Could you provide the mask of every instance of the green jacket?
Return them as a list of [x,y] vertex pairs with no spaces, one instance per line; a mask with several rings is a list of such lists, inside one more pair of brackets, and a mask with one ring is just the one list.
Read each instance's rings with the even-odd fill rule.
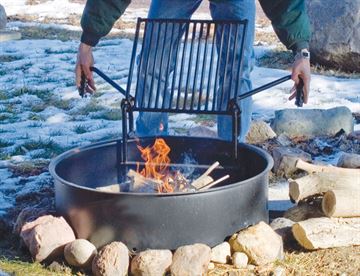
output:
[[[271,21],[274,29],[281,42],[289,49],[295,51],[309,47],[310,33],[310,26],[308,17],[306,13],[304,0],[259,0],[264,12]],[[132,0],[88,0],[81,20],[81,24],[83,31],[81,39],[82,42],[91,46],[95,46],[101,38],[109,33],[114,23],[124,12]],[[227,1],[225,0],[216,0],[219,1]]]

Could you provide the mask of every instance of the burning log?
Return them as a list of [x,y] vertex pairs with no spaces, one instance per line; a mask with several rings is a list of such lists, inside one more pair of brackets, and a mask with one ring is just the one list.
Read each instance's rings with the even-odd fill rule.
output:
[[331,190],[326,193],[322,201],[322,209],[326,216],[331,217],[360,217],[360,191],[348,190]]
[[300,245],[307,249],[312,250],[316,249],[356,245],[360,245],[360,218],[331,218],[324,217],[320,218],[314,218],[299,222],[293,225],[292,230],[294,236]]
[[310,164],[301,160],[298,160],[296,166],[297,168],[305,170],[309,172],[310,174],[306,176],[299,178],[295,180],[289,178],[289,194],[290,198],[297,202],[309,196],[320,193],[324,193],[331,189],[352,190],[360,191],[359,178],[360,180],[360,170],[356,169],[351,169],[334,167],[330,166],[322,166]]
[[151,178],[147,178],[143,176],[135,171],[131,169],[130,169],[127,175],[131,180],[130,185],[130,191],[137,191],[144,190],[154,191],[152,192],[158,191],[163,183],[161,180],[156,180]]
[[96,187],[96,190],[108,192],[115,192],[113,193],[121,192],[121,188],[120,184],[114,184],[110,185],[101,187]]

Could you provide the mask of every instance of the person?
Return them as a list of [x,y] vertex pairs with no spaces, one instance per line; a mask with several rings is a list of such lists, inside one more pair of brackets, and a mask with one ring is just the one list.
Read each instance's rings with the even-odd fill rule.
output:
[[[295,99],[297,87],[302,79],[304,86],[304,103],[308,102],[310,83],[310,63],[309,56],[310,24],[306,12],[304,0],[276,0],[272,1],[260,0],[259,1],[266,15],[271,21],[274,30],[281,42],[294,53],[294,60],[292,68],[292,79],[294,83],[289,100]],[[108,34],[116,20],[122,15],[131,0],[88,0],[82,16],[81,23],[83,31],[78,51],[76,67],[76,84],[79,88],[81,81],[81,75],[84,74],[88,84],[89,93],[93,93],[96,89],[93,74],[89,69],[94,63],[92,49],[102,37]],[[209,6],[211,15],[214,20],[248,20],[248,28],[245,39],[243,66],[240,88],[242,94],[252,89],[250,77],[254,62],[254,52],[253,47],[255,27],[255,0],[209,0]],[[151,0],[148,18],[185,19],[190,19],[203,0]],[[138,136],[148,136],[167,135],[168,131],[167,113],[140,112],[136,122],[136,132]],[[247,98],[238,103],[242,111],[240,125],[239,142],[244,140],[250,126],[252,102],[251,98]],[[227,116],[218,116],[218,134],[220,138],[231,141],[231,118]]]

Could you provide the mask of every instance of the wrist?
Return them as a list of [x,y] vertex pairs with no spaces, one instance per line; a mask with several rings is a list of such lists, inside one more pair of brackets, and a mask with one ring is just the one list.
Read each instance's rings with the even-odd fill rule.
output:
[[304,49],[300,49],[295,52],[294,53],[294,59],[295,61],[301,59],[310,60],[310,53],[308,49],[306,48],[302,48]]

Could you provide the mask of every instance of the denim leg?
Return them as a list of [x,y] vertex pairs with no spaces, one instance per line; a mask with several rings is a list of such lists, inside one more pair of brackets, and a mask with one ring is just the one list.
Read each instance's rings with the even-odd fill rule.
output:
[[[240,78],[239,89],[238,94],[242,94],[252,89],[252,86],[250,78],[250,74],[254,65],[254,56],[253,45],[255,25],[255,4],[254,0],[237,0],[217,1],[215,2],[210,0],[210,9],[213,20],[223,19],[232,20],[247,19],[248,23],[244,47],[243,63],[242,74]],[[252,109],[252,100],[250,97],[238,102],[241,111],[240,130],[239,141],[243,142],[250,126]],[[218,136],[223,139],[227,140],[231,140],[232,126],[232,120],[230,116],[218,116]],[[217,104],[227,104],[218,102]],[[225,92],[226,90],[226,84],[225,82]]]
[[[176,39],[171,40],[165,33],[171,33],[163,26],[148,24],[146,39],[142,48],[143,62],[139,64],[137,92],[141,100],[138,104],[141,106],[156,107],[156,101],[154,95],[160,91],[159,103],[165,102],[165,106],[169,104],[169,98],[167,90],[167,85],[165,80],[170,76],[174,68],[175,54],[174,50],[179,42],[184,30],[180,28],[175,30],[175,35]],[[153,19],[162,18],[171,19],[176,18],[185,19],[189,19],[200,4],[202,0],[152,0],[149,12],[148,17]],[[136,122],[136,132],[137,136],[147,136],[168,135],[168,113],[140,112]],[[168,64],[168,60],[163,60],[152,51],[155,47],[164,52],[164,57],[170,56],[170,65],[168,71],[163,68]],[[168,51],[172,51],[170,55]]]

